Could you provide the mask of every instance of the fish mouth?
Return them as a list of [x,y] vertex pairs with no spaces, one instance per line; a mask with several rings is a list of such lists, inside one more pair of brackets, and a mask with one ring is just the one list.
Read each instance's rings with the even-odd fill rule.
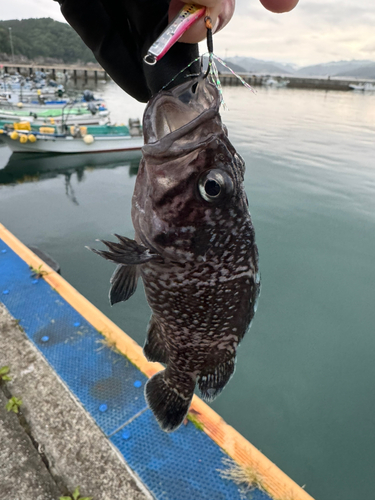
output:
[[[218,113],[220,102],[218,92],[215,86],[207,81],[207,78],[201,76],[167,91],[162,91],[150,100],[144,115],[143,126],[146,147],[159,142],[168,142],[175,141],[187,134],[207,120],[211,118]],[[167,138],[169,141],[162,141]]]

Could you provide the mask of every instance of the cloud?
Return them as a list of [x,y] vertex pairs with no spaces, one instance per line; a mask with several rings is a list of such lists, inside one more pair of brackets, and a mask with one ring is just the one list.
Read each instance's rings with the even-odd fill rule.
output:
[[317,22],[320,24],[315,27],[319,30],[321,26],[342,27],[353,26],[358,27],[364,25],[373,26],[375,21],[375,6],[374,2],[368,0],[364,0],[360,3],[354,0],[350,0],[338,2],[337,0],[325,1],[317,0],[313,2],[309,0],[302,1],[298,6],[299,11],[302,19],[306,20],[310,25]]
[[14,0],[8,1],[4,0],[1,4],[0,20],[2,20],[36,18],[49,17],[58,21],[66,22],[60,11],[60,8],[58,2],[51,0]]
[[372,43],[363,43],[363,45],[361,47],[361,51],[364,53],[368,53],[372,55],[372,57],[375,53],[375,41],[372,41]]
[[371,0],[362,0],[360,3],[356,0],[302,0],[292,12],[279,15],[267,12],[257,0],[238,0],[235,15],[228,26],[214,37],[215,51],[222,54],[227,53],[228,56],[239,55],[283,62],[289,62],[305,65],[336,60],[375,58],[375,52],[371,54],[369,48],[375,44],[375,2]]
[[[335,60],[364,59],[375,59],[375,0],[301,0],[295,9],[289,13],[275,14],[266,10],[258,0],[237,0],[235,15],[223,31],[214,36],[214,50],[221,57],[238,55],[282,62],[289,62],[301,65],[306,65]],[[3,0],[0,14],[1,19],[17,19],[33,17],[49,17],[64,22],[58,3],[52,0]],[[201,51],[207,51],[204,42],[201,46]]]

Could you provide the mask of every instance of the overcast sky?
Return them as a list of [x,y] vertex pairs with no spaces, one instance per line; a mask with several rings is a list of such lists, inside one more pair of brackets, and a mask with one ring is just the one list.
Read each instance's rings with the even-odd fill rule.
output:
[[[365,59],[375,60],[375,0],[302,0],[292,12],[280,15],[271,13],[265,10],[258,0],[237,0],[236,13],[225,29],[214,37],[214,49],[216,54],[222,57],[237,55],[304,65],[340,60]],[[57,2],[50,0],[0,0],[0,20],[46,17],[51,17],[59,21],[64,21]]]

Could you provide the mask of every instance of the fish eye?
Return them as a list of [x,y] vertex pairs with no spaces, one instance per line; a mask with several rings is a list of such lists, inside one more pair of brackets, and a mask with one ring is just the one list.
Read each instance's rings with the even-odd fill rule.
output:
[[221,199],[225,196],[230,194],[233,190],[233,184],[231,179],[227,174],[216,169],[209,171],[204,173],[199,180],[199,192],[202,198],[207,201],[212,202]]
[[207,179],[204,185],[205,194],[211,197],[215,197],[219,195],[221,191],[221,185],[215,180],[213,180]]

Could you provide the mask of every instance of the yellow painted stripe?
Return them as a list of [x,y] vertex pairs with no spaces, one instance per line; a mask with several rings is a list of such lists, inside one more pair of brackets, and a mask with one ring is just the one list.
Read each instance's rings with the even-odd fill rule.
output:
[[[291,479],[232,427],[227,424],[220,416],[199,398],[194,396],[191,408],[192,415],[202,424],[205,433],[213,439],[234,461],[243,466],[253,468],[262,476],[265,489],[276,499],[295,500],[313,500],[311,496]],[[53,288],[95,328],[108,339],[134,364],[145,374],[149,377],[164,368],[161,364],[148,362],[144,356],[141,347],[84,297],[63,278],[55,272],[2,225],[0,223],[0,238],[22,259],[30,266],[37,268],[41,266],[48,274],[44,276],[45,281]]]

